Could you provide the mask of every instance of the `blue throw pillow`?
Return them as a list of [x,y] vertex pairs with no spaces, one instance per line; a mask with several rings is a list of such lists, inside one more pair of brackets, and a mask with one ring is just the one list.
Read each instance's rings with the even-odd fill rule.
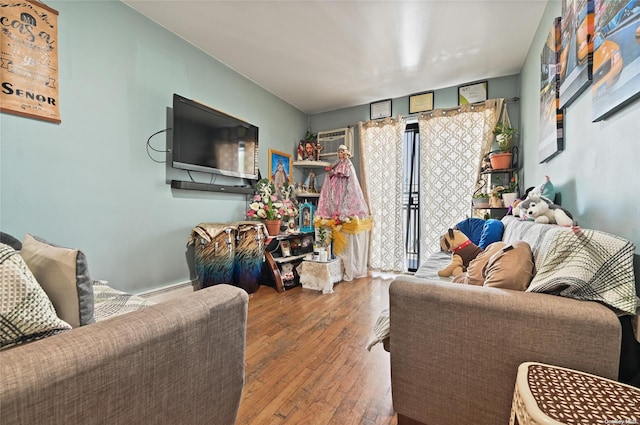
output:
[[457,229],[466,235],[474,244],[479,245],[482,235],[485,224],[485,220],[478,218],[468,218],[463,220],[456,224]]
[[504,229],[504,225],[500,220],[494,219],[487,219],[484,224],[479,242],[477,245],[484,250],[489,245],[494,242],[501,241]]

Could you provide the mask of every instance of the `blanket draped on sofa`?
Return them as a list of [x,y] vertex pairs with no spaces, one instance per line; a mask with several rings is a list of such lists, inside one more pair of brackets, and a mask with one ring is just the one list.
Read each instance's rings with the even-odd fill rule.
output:
[[634,316],[639,305],[635,290],[635,282],[633,264],[634,244],[627,240],[604,232],[576,227],[564,227],[552,225],[540,225],[530,221],[521,221],[511,216],[504,217],[505,229],[503,240],[508,243],[523,239],[532,246],[535,261],[536,273],[527,291],[558,295],[574,299],[595,301],[610,307],[619,315],[629,314]]

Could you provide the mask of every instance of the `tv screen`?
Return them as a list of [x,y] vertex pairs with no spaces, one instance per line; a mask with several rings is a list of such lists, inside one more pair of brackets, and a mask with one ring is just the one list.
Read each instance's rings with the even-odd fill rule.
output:
[[220,174],[256,180],[258,176],[258,127],[197,102],[174,94],[173,99],[173,133],[172,164],[174,168]]

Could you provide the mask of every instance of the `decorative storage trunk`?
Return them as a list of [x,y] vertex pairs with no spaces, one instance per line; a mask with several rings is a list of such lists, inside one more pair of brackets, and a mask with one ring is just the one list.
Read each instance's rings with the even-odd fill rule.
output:
[[200,223],[192,230],[188,244],[195,244],[195,268],[200,289],[219,284],[228,284],[240,287],[249,293],[257,291],[260,285],[259,280],[264,257],[265,241],[268,236],[266,229],[263,223],[251,221],[242,221],[227,223]]

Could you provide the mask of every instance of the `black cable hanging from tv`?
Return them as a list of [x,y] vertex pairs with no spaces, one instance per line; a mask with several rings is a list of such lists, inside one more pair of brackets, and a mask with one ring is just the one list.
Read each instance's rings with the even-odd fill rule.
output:
[[167,153],[171,151],[169,150],[160,150],[153,147],[150,143],[151,138],[152,138],[157,135],[172,129],[173,128],[167,128],[162,130],[161,130],[154,133],[147,139],[146,146],[146,150],[147,154],[151,160],[157,163],[166,163],[166,160],[162,161],[157,160],[152,157],[150,153],[150,149],[156,152],[163,153]]

